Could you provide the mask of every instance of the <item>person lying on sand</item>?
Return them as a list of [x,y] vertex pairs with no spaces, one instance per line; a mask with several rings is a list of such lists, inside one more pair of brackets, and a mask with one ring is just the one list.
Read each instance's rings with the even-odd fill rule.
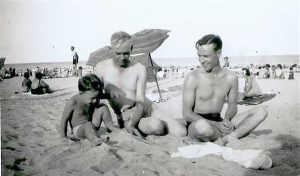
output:
[[22,82],[22,86],[21,91],[22,93],[26,93],[30,91],[32,82],[29,78],[29,74],[30,73],[26,72],[24,74],[24,80]]
[[254,75],[251,74],[249,69],[247,68],[243,68],[243,74],[245,78],[245,83],[244,92],[239,95],[239,99],[244,100],[242,99],[254,97],[262,95],[262,92],[258,84],[255,79]]
[[117,115],[119,124],[121,128],[125,127],[128,132],[134,135],[142,136],[145,135],[165,135],[167,130],[172,136],[182,136],[186,135],[186,129],[177,120],[170,118],[158,113],[156,114],[160,117],[153,117],[156,108],[153,108],[151,101],[146,99],[145,97],[147,74],[147,70],[145,66],[139,63],[130,60],[130,53],[132,50],[132,40],[130,35],[125,32],[117,32],[112,35],[111,40],[112,50],[115,56],[110,59],[97,63],[94,73],[102,80],[104,84],[105,92],[110,94],[109,102],[112,108]]
[[[265,108],[260,106],[240,114],[236,116],[237,110],[238,84],[238,78],[235,73],[225,68],[221,68],[219,59],[222,52],[222,41],[220,37],[216,35],[210,34],[211,35],[206,35],[197,41],[196,47],[201,67],[196,70],[191,72],[186,78],[184,83],[183,98],[183,105],[182,109],[183,117],[188,123],[188,134],[191,138],[203,141],[215,141],[221,145],[225,145],[231,137],[237,138],[238,139],[245,136],[258,126],[267,116],[267,112]],[[228,102],[228,106],[224,118],[220,116],[226,98]]]
[[78,84],[79,94],[74,95],[67,103],[63,112],[61,122],[61,135],[63,138],[67,137],[67,125],[70,121],[70,125],[73,129],[73,133],[75,138],[83,139],[87,138],[91,142],[93,146],[101,145],[106,139],[102,139],[97,137],[96,132],[101,127],[102,120],[109,131],[118,131],[118,129],[113,125],[111,115],[107,106],[99,103],[102,94],[103,88],[103,84],[97,76],[93,74],[89,74],[79,79]]
[[39,95],[47,93],[52,93],[53,91],[51,90],[49,85],[43,80],[42,81],[42,76],[43,76],[41,72],[36,72],[35,78],[32,80],[31,89],[31,93],[34,94]]

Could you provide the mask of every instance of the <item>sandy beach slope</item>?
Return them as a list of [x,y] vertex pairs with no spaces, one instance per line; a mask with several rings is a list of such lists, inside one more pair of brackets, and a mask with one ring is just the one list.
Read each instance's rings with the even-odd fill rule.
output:
[[[119,133],[105,133],[102,129],[103,134],[109,135],[110,141],[100,146],[92,148],[86,140],[78,142],[62,141],[59,135],[59,127],[62,112],[67,101],[71,96],[77,93],[77,78],[67,78],[47,79],[46,81],[52,88],[56,90],[53,94],[37,96],[25,94],[15,94],[14,92],[19,91],[22,79],[21,77],[9,79],[0,82],[1,94],[1,171],[2,175],[22,174],[27,175],[85,175],[128,176],[132,175],[163,176],[184,175],[188,176],[197,175],[226,175],[230,176],[237,175],[300,175],[300,135],[299,74],[295,80],[257,80],[263,92],[276,93],[276,97],[260,105],[267,107],[269,113],[267,119],[254,131],[247,137],[241,140],[244,148],[255,149],[262,149],[270,151],[274,166],[268,170],[259,170],[245,169],[236,163],[225,161],[221,157],[212,155],[195,159],[171,158],[170,154],[177,151],[178,147],[198,142],[191,141],[188,137],[176,138],[169,136],[158,137],[149,136],[146,141],[130,135],[123,131]],[[162,96],[168,101],[156,104],[175,118],[181,118],[182,90],[183,78],[161,80],[159,84],[162,91]],[[147,94],[151,94],[156,88],[154,83],[148,83]],[[239,105],[239,113],[256,106]],[[244,81],[240,79],[240,86]]]

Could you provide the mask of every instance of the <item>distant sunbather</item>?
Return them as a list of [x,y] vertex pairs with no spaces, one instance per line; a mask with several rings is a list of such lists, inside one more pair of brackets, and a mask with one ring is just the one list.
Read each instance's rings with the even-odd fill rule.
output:
[[51,93],[53,92],[50,88],[48,84],[42,80],[42,73],[38,72],[37,72],[35,77],[32,81],[31,88],[31,93],[34,94],[41,95],[39,94]]
[[240,95],[240,99],[244,99],[246,98],[258,96],[262,95],[262,92],[257,82],[256,81],[254,76],[252,75],[251,74],[248,68],[243,68],[243,74],[245,78],[245,83],[244,92]]

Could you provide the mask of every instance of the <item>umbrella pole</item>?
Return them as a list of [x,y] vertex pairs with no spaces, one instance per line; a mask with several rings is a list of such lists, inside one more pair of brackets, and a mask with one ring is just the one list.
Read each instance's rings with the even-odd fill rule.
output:
[[158,81],[156,75],[153,70],[154,66],[153,65],[151,54],[149,52],[149,57],[152,68],[153,76],[154,74],[155,79],[159,94],[160,98],[160,101],[162,101],[162,99],[160,89],[158,83]]

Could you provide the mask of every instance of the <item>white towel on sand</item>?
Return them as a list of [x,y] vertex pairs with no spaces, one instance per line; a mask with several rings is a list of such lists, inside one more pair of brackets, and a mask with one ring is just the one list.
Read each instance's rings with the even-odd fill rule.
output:
[[261,169],[269,169],[272,165],[272,161],[270,157],[268,156],[268,152],[266,152],[262,150],[246,149],[248,150],[236,150],[229,147],[223,147],[216,144],[209,142],[207,142],[203,145],[191,145],[182,147],[178,147],[178,152],[174,153],[171,154],[171,157],[178,157],[180,156],[186,158],[196,158],[201,157],[207,155],[213,154],[217,155],[222,156],[222,158],[228,161],[232,161],[240,164],[246,167],[246,168]]

